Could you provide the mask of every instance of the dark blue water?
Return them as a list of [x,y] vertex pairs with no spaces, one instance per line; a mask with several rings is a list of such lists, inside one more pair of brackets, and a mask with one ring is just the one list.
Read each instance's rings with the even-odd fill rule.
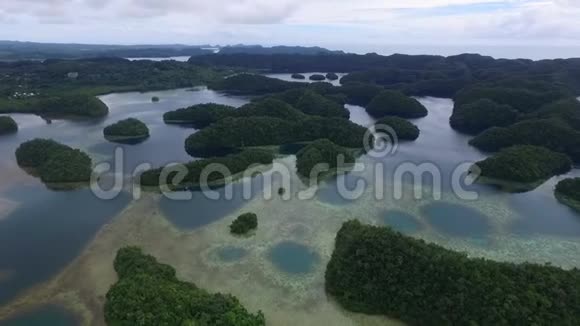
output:
[[279,270],[288,274],[300,275],[301,274],[306,274],[312,271],[320,259],[318,254],[312,250],[312,248],[302,244],[290,241],[286,241],[278,244],[271,249],[268,255],[270,260]]
[[516,234],[522,235],[545,234],[561,236],[580,236],[580,214],[576,211],[569,207],[560,203],[549,195],[546,195],[539,192],[531,192],[520,194],[513,194],[510,198],[510,205],[519,214],[519,219],[510,226],[510,230]]
[[[165,216],[177,227],[190,230],[198,228],[212,223],[241,208],[251,200],[262,193],[263,187],[263,177],[258,176],[251,179],[231,184],[231,198],[227,196],[227,189],[226,187],[213,190],[219,194],[219,199],[215,200],[199,191],[193,192],[182,192],[177,194],[186,195],[191,194],[192,198],[188,200],[175,200],[165,197],[160,202],[160,207]],[[247,198],[243,189],[247,189]]]
[[0,326],[76,326],[81,325],[80,321],[75,316],[63,309],[57,306],[44,306],[23,314],[16,316],[4,321],[0,321]]
[[3,196],[23,203],[17,209],[0,221],[0,270],[9,272],[11,276],[6,282],[0,282],[0,303],[5,303],[23,290],[33,285],[49,279],[64,267],[79,254],[82,249],[101,227],[108,222],[124,208],[130,202],[130,196],[125,193],[110,201],[104,201],[97,198],[87,189],[70,192],[53,192],[40,186],[12,189]]
[[489,222],[489,218],[485,215],[474,209],[466,206],[444,202],[434,202],[421,207],[422,214],[425,215],[426,219],[434,228],[443,233],[453,236],[479,238],[484,238],[489,235],[491,228]]
[[404,234],[411,234],[416,232],[421,229],[421,225],[416,218],[416,217],[406,212],[397,210],[391,210],[386,212],[382,217],[383,223]]

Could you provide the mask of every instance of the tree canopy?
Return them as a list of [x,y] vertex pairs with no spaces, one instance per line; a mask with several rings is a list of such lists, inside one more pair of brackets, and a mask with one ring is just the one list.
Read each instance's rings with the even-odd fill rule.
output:
[[253,117],[226,118],[188,137],[185,146],[187,152],[194,157],[207,157],[245,147],[258,146],[281,145],[326,138],[341,146],[355,148],[362,148],[366,129],[345,119],[337,118],[328,118],[312,116],[296,121],[292,121],[269,117]]
[[227,92],[232,94],[247,95],[261,95],[282,92],[290,89],[303,87],[303,84],[298,82],[289,82],[274,78],[270,78],[262,75],[242,73],[234,75],[212,83],[208,86],[212,89]]
[[396,135],[399,140],[409,140],[413,141],[417,139],[420,135],[420,131],[418,127],[412,123],[402,118],[397,117],[393,116],[389,116],[379,119],[374,125],[383,125],[387,126],[391,128],[395,131]]
[[338,80],[339,78],[339,77],[336,73],[330,72],[326,74],[326,79],[331,80],[331,81]]
[[234,220],[230,226],[230,233],[237,235],[242,235],[246,234],[251,231],[257,229],[258,225],[257,215],[253,213],[246,213],[239,216]]
[[559,182],[556,186],[555,190],[555,194],[558,199],[563,203],[575,209],[580,210],[580,178],[569,178]]
[[129,118],[117,122],[104,128],[103,132],[106,139],[110,141],[117,142],[122,142],[130,140],[142,140],[147,139],[150,135],[148,127],[144,123],[137,119],[133,118]]
[[105,320],[108,325],[132,325],[147,326],[170,325],[212,325],[235,326],[258,326],[265,325],[265,319],[262,313],[253,314],[247,311],[233,295],[218,293],[212,294],[194,284],[177,280],[175,268],[160,263],[152,256],[144,254],[140,248],[134,247],[125,247],[118,250],[114,263],[114,267],[119,279],[107,292],[104,310]]
[[296,73],[295,73],[291,75],[291,78],[294,79],[300,80],[304,80],[307,78],[304,75]]
[[509,105],[501,105],[489,99],[481,99],[470,103],[459,106],[455,106],[453,113],[450,119],[450,123],[453,128],[459,131],[470,134],[477,134],[492,127],[505,127],[515,123],[519,113]]
[[318,139],[304,147],[296,154],[297,160],[296,165],[298,173],[303,177],[310,178],[313,171],[317,165],[325,164],[327,169],[318,171],[321,175],[315,175],[315,177],[323,176],[339,169],[345,169],[355,162],[355,159],[351,151],[339,146],[327,139]]
[[313,81],[322,81],[326,80],[326,77],[324,75],[320,74],[314,74],[310,76],[309,79]]
[[385,90],[375,96],[366,108],[367,112],[374,118],[381,118],[389,115],[404,118],[418,118],[427,116],[428,112],[426,108],[417,100],[407,96],[400,92],[389,90]]
[[574,269],[569,271],[548,265],[520,264],[497,262],[479,258],[470,258],[463,254],[446,249],[440,246],[406,236],[387,227],[366,226],[357,221],[345,222],[337,235],[335,248],[326,270],[325,279],[326,292],[332,296],[346,309],[359,313],[384,315],[401,320],[411,325],[515,325],[523,323],[533,325],[575,325],[580,323],[580,307],[576,304],[580,299],[580,270]]
[[18,131],[18,126],[14,119],[8,116],[0,116],[0,135],[3,135],[15,133]]
[[21,144],[17,149],[15,154],[19,166],[26,168],[34,168],[44,183],[62,183],[85,182],[90,180],[92,169],[92,162],[89,156],[81,151],[48,139],[35,139]]
[[580,133],[559,120],[549,119],[542,119],[540,120],[528,120],[520,122],[506,128],[494,127],[485,131],[471,140],[470,144],[479,149],[486,151],[497,151],[504,148],[516,145],[529,145],[542,146],[554,151],[564,153],[571,157],[573,161],[580,162]]
[[564,154],[554,152],[542,147],[526,145],[521,145],[504,149],[491,157],[475,164],[481,169],[481,176],[487,178],[505,181],[511,181],[523,183],[531,183],[545,180],[554,176],[566,173],[570,171],[572,167],[572,162],[569,157]]
[[235,108],[230,106],[212,103],[205,104],[200,104],[168,112],[163,115],[164,122],[168,124],[187,124],[192,126],[197,129],[201,129],[206,127],[215,122],[232,115]]
[[[219,165],[229,171],[233,176],[244,171],[253,165],[267,165],[272,163],[274,159],[274,155],[272,151],[257,149],[248,149],[241,152],[221,157],[214,157],[206,159],[198,160],[185,164],[187,170],[187,174],[183,180],[177,180],[176,189],[189,188],[199,188],[202,181],[202,176],[204,169],[211,165]],[[162,168],[156,168],[142,173],[140,177],[140,182],[142,186],[157,187],[161,185],[172,185],[175,173],[169,173],[164,181],[162,178]],[[225,176],[218,173],[213,173],[207,176],[207,182],[217,185],[223,184]]]

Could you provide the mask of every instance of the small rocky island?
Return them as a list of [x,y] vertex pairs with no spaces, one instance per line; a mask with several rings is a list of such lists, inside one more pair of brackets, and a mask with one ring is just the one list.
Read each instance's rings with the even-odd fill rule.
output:
[[257,229],[258,225],[257,215],[253,213],[246,213],[241,215],[235,220],[234,220],[230,226],[230,232],[235,235],[245,235],[252,231]]
[[0,135],[4,135],[16,133],[18,130],[18,126],[17,124],[12,117],[6,116],[0,116]]
[[108,141],[125,144],[137,144],[142,142],[146,140],[150,136],[148,127],[144,123],[137,119],[131,118],[120,121],[104,128],[103,132],[105,137]]

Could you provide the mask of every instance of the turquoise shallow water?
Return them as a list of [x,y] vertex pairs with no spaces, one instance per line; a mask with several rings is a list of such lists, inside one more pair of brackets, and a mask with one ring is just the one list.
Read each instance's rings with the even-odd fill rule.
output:
[[285,241],[278,244],[271,248],[268,255],[271,262],[282,272],[295,275],[306,274],[312,271],[314,267],[319,261],[319,255],[310,248],[309,247],[299,243],[289,241]]
[[[159,166],[169,162],[182,162],[191,160],[183,148],[184,139],[196,130],[188,128],[165,125],[161,119],[164,112],[193,104],[211,102],[240,106],[247,102],[248,98],[230,97],[201,88],[195,91],[177,90],[163,92],[114,94],[102,97],[112,111],[107,118],[99,121],[54,121],[49,124],[36,116],[13,115],[21,126],[18,134],[0,138],[0,199],[14,203],[13,208],[0,216],[0,304],[5,304],[23,291],[51,278],[74,259],[100,228],[123,210],[132,199],[127,192],[112,201],[101,201],[87,190],[68,192],[52,192],[16,166],[13,153],[21,142],[37,137],[51,138],[89,151],[95,162],[111,162],[114,149],[122,148],[126,156],[119,173],[129,175],[141,162]],[[376,158],[365,155],[358,160],[369,166],[380,163],[384,172],[381,181],[386,187],[387,200],[369,201],[368,193],[360,198],[343,198],[339,191],[339,179],[331,178],[320,185],[315,200],[337,219],[347,216],[389,225],[406,234],[417,235],[426,230],[443,239],[465,241],[477,245],[488,244],[488,239],[498,235],[510,239],[524,239],[545,236],[576,240],[580,239],[580,214],[559,203],[553,196],[553,188],[558,179],[553,179],[531,192],[520,194],[503,193],[491,187],[472,185],[465,189],[478,191],[479,200],[467,201],[456,198],[452,191],[452,174],[459,164],[483,159],[485,155],[467,144],[469,137],[455,132],[447,125],[453,104],[449,99],[421,98],[421,102],[429,109],[429,117],[413,121],[421,130],[421,135],[416,142],[400,143],[395,154]],[[193,192],[193,200],[179,201],[162,198],[159,205],[166,218],[178,228],[187,231],[203,228],[240,210],[264,191],[261,176],[233,184],[233,199],[212,200]],[[314,248],[293,240],[283,241],[274,237],[279,242],[267,247],[263,257],[273,265],[279,274],[295,276],[309,275],[319,270],[322,255]],[[405,163],[433,163],[441,173],[441,200],[429,197],[416,200],[407,192],[401,200],[392,199],[394,184],[402,184],[408,188],[416,182],[408,173],[398,182],[393,181],[397,167]],[[134,146],[110,144],[102,138],[102,126],[128,117],[136,117],[147,123],[151,130],[151,139]],[[235,245],[214,253],[224,262],[248,261],[253,253]],[[352,172],[344,177],[347,189],[363,180],[369,189],[379,185],[375,176],[368,171]],[[373,121],[361,107],[348,106],[352,121],[367,126]],[[58,322],[60,314],[40,310],[26,315],[31,326],[34,319]],[[430,189],[437,185],[434,179],[426,178],[423,183],[428,195],[434,195]],[[253,192],[247,197],[241,194],[245,184],[252,184]],[[304,224],[304,230],[317,223],[316,216]],[[151,103],[151,96],[161,97],[161,103]],[[574,170],[567,176],[580,176],[579,170]],[[292,205],[300,205],[300,200],[293,199]],[[230,268],[237,268],[238,264],[230,264]],[[216,190],[223,195],[225,188]],[[298,233],[292,236],[303,240]]]

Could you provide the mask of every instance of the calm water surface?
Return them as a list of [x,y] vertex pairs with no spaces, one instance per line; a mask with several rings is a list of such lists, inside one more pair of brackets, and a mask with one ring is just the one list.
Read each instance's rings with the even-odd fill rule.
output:
[[[118,147],[124,151],[124,161],[118,172],[129,176],[140,163],[148,163],[155,167],[172,162],[184,162],[192,160],[184,151],[184,139],[196,130],[163,124],[162,116],[165,112],[190,105],[211,102],[239,107],[249,102],[248,98],[227,96],[203,88],[157,92],[113,94],[100,97],[110,107],[110,115],[98,121],[71,121],[55,120],[50,123],[32,115],[13,115],[21,130],[14,135],[0,137],[0,259],[0,304],[5,304],[23,291],[52,277],[73,260],[101,227],[121,212],[131,200],[130,194],[123,194],[111,202],[99,200],[88,190],[65,192],[51,191],[16,166],[14,152],[20,143],[37,137],[50,138],[88,151],[95,162],[113,162],[113,154]],[[422,130],[418,141],[401,143],[395,154],[382,157],[363,156],[358,160],[367,165],[382,164],[384,172],[380,183],[370,171],[352,172],[344,177],[348,188],[363,180],[371,189],[381,183],[389,187],[398,184],[412,185],[413,179],[408,175],[397,182],[393,177],[400,164],[411,163],[416,164],[431,163],[440,171],[443,200],[436,200],[429,197],[416,201],[406,194],[402,201],[409,209],[394,208],[391,200],[378,201],[376,215],[370,218],[408,233],[427,227],[444,237],[475,239],[487,238],[497,230],[493,213],[487,212],[499,207],[515,217],[502,227],[505,234],[515,237],[528,237],[540,235],[580,238],[580,215],[557,202],[553,195],[553,187],[559,179],[555,178],[533,191],[521,194],[507,194],[490,187],[474,185],[468,188],[479,192],[480,200],[473,202],[454,199],[450,179],[458,165],[483,159],[485,155],[468,145],[469,137],[452,131],[448,122],[454,104],[449,99],[420,98],[429,111],[428,117],[412,121]],[[190,230],[204,227],[238,210],[262,193],[262,179],[258,177],[233,184],[233,199],[214,201],[194,192],[192,200],[176,201],[164,198],[160,202],[160,210],[179,229]],[[321,261],[315,249],[297,242],[285,241],[268,248],[267,257],[280,273],[294,275],[309,274]],[[129,117],[139,118],[149,126],[152,135],[147,141],[134,146],[113,144],[104,140],[102,130],[104,126]],[[321,204],[338,209],[331,214],[349,210],[353,216],[367,215],[366,197],[345,199],[338,194],[338,179],[334,178],[322,183],[316,197]],[[35,325],[33,320],[43,320],[52,325],[72,325],[64,315],[49,309],[26,314],[23,325]],[[361,107],[347,106],[352,121],[366,127],[374,122]],[[244,255],[239,248],[225,248],[217,254],[223,261],[235,261]],[[253,184],[253,191],[249,197],[242,194],[243,184]],[[424,184],[426,190],[435,187],[438,183],[428,178]],[[155,104],[150,100],[157,95],[161,101]],[[578,170],[574,170],[568,176],[579,176]],[[223,195],[225,188],[216,190]]]

